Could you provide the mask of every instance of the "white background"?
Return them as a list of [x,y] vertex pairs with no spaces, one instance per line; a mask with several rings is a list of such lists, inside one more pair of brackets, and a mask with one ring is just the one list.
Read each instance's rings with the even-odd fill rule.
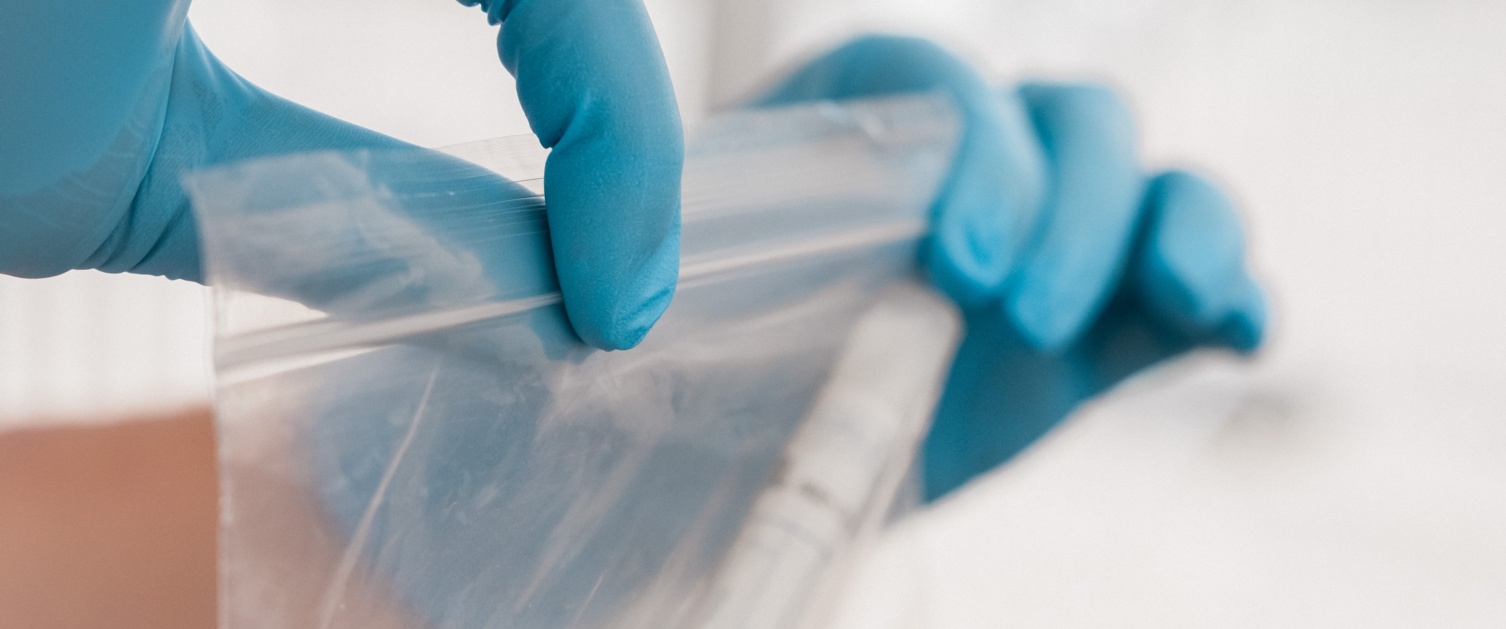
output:
[[[1273,296],[1275,320],[1269,346],[1252,365],[1202,357],[1140,381],[1084,412],[1026,456],[902,526],[868,565],[844,614],[850,627],[1034,627],[1501,626],[1506,616],[1506,393],[1498,361],[1506,348],[1501,241],[1506,227],[1506,4],[1449,0],[1278,0],[1256,3],[1167,0],[987,1],[662,1],[650,2],[689,123],[736,98],[795,60],[860,28],[930,34],[972,58],[1003,83],[1026,76],[1105,79],[1120,87],[1140,117],[1147,163],[1195,166],[1226,183],[1246,211],[1256,268]],[[419,144],[436,146],[527,131],[481,13],[440,0],[198,0],[191,15],[208,45],[252,81],[310,106]],[[204,300],[198,288],[154,279],[74,274],[40,283],[0,278],[0,423],[102,416],[194,403],[207,397]]]

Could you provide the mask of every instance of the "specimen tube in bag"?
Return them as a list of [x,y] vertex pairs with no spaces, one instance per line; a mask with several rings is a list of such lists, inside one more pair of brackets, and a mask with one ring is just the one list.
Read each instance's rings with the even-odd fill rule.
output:
[[934,95],[729,112],[709,119],[690,141],[684,181],[681,277],[673,304],[639,348],[621,352],[594,351],[577,341],[562,314],[538,185],[543,153],[504,140],[461,146],[446,155],[424,150],[309,153],[245,162],[196,173],[187,182],[200,226],[205,265],[216,292],[217,428],[221,477],[220,593],[222,629],[361,627],[484,629],[814,627],[852,549],[881,525],[925,431],[958,334],[956,314],[918,280],[915,252],[926,232],[930,207],[954,151],[957,121],[948,101]]

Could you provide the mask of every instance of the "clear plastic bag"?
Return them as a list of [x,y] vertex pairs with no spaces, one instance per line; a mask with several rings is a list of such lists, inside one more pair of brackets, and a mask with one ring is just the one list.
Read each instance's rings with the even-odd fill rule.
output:
[[925,429],[956,340],[957,316],[915,279],[915,251],[926,228],[928,207],[953,152],[957,123],[948,102],[936,96],[724,113],[691,137],[685,174],[681,282],[672,306],[640,347],[626,352],[594,352],[576,342],[559,306],[537,184],[543,155],[504,140],[457,147],[452,158],[425,151],[318,153],[240,163],[195,174],[188,180],[217,303],[217,421],[222,485],[220,570],[221,628],[433,627],[437,629],[613,627],[795,627],[818,622],[823,598],[855,544],[883,521]]

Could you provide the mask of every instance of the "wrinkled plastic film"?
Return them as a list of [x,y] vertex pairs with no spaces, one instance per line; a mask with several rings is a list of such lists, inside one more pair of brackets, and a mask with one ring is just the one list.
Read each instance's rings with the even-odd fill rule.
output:
[[615,628],[812,626],[853,545],[877,528],[924,432],[958,330],[954,313],[915,280],[915,251],[926,229],[928,208],[953,152],[957,124],[948,102],[931,96],[724,113],[691,136],[684,181],[681,283],[673,304],[639,349],[603,353],[580,346],[562,315],[538,185],[544,153],[512,140],[453,147],[457,159],[426,151],[319,153],[248,162],[197,174],[189,182],[217,304],[217,418],[222,484],[221,627]]

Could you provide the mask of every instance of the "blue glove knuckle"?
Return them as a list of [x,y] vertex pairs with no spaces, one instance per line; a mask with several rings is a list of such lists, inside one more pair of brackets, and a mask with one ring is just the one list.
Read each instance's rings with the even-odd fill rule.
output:
[[1085,83],[1075,84],[1056,84],[1034,83],[1023,86],[1019,92],[1030,108],[1036,125],[1049,135],[1049,129],[1054,128],[1077,134],[1092,133],[1115,145],[1132,149],[1135,141],[1134,118],[1126,102],[1113,90],[1103,85]]
[[928,40],[894,35],[870,35],[855,39],[821,55],[784,80],[779,87],[753,102],[763,105],[830,99],[853,98],[939,89],[950,93],[959,100],[965,114],[986,100],[987,84],[965,60]]

